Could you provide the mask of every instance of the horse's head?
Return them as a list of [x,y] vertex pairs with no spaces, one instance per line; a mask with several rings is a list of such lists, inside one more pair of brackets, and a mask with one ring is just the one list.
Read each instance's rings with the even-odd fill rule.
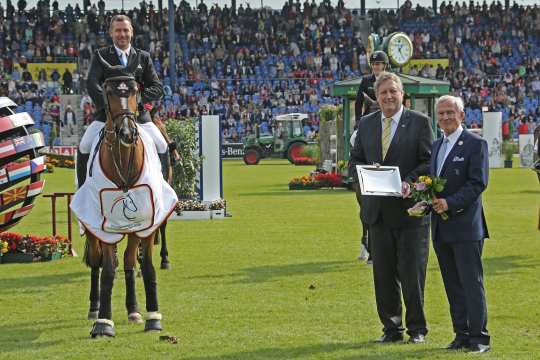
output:
[[111,121],[109,129],[114,131],[116,138],[121,141],[124,145],[133,145],[137,140],[138,134],[135,122],[137,114],[138,104],[137,100],[138,90],[138,85],[133,76],[115,76],[107,79],[104,84],[103,91],[108,110],[108,116],[107,121]]

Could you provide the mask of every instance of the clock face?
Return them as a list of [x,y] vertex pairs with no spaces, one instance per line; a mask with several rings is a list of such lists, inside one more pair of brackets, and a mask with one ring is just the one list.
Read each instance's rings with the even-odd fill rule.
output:
[[406,34],[402,33],[397,33],[391,37],[388,43],[388,54],[393,64],[400,67],[404,65],[412,58],[413,52],[413,47],[412,43]]

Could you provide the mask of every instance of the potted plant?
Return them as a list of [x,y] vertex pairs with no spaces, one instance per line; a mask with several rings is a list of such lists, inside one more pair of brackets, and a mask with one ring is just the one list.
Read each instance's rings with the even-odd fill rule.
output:
[[504,141],[503,144],[504,165],[505,168],[512,168],[513,159],[514,151],[514,145],[509,141]]
[[209,204],[209,208],[211,212],[211,218],[214,219],[221,219],[225,218],[226,206],[226,202],[224,199],[220,199],[214,201]]

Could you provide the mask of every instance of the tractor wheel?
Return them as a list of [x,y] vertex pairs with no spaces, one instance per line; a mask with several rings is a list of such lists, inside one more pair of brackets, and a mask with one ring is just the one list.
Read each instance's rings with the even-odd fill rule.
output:
[[243,159],[246,165],[256,165],[259,163],[261,156],[259,151],[255,149],[249,149],[245,151],[243,158]]
[[297,142],[290,144],[290,145],[287,151],[287,159],[288,159],[290,163],[294,164],[296,160],[302,156],[303,149],[306,144],[301,142]]

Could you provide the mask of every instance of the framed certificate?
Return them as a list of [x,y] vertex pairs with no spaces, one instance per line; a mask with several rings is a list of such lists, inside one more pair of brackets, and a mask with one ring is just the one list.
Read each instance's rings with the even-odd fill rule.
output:
[[384,166],[362,165],[357,165],[356,168],[358,176],[361,193],[362,195],[381,196],[385,196],[402,197],[401,188],[401,178],[399,168],[395,166]]

